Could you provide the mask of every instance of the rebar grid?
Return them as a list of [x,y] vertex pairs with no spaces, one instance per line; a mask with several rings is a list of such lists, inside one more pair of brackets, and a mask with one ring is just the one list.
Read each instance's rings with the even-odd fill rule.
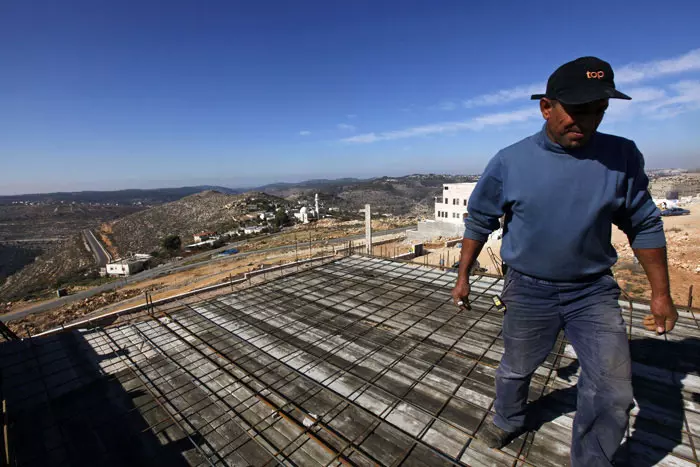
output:
[[[551,373],[551,372],[550,371],[550,373]],[[548,377],[548,379],[549,379],[549,378]]]
[[[420,375],[405,389],[404,394],[399,394],[399,398],[385,410],[386,413],[390,412],[398,403],[402,401],[402,397],[409,392],[428,374],[435,368],[445,356],[449,354],[450,348],[435,362],[422,362],[426,363],[426,367]],[[387,366],[387,367],[375,376],[374,380],[377,380],[393,369],[394,365],[402,360],[411,359],[411,357],[408,357],[408,353],[421,342],[417,341],[414,346],[407,351],[403,352],[395,352],[399,356]],[[328,381],[332,378],[337,378],[350,371],[352,367],[371,357],[376,350],[369,353],[356,361],[348,367],[343,368],[330,376],[325,380],[321,382],[328,385]],[[448,393],[440,388],[433,388],[436,392],[441,392],[448,396],[443,404],[443,408],[449,401],[449,397],[455,395],[454,393],[460,388],[463,381],[468,376],[471,370],[455,385],[453,392]],[[313,366],[308,366],[312,363],[317,364],[333,356],[333,351],[329,351],[325,357],[319,358],[314,362],[308,363],[302,368],[305,373],[313,370]],[[436,418],[433,419],[422,431],[423,433],[430,429]],[[306,344],[310,346],[315,346],[318,342],[310,342]],[[473,370],[480,361],[477,360],[471,367]],[[462,334],[466,334],[472,327],[467,327]],[[363,339],[356,334],[351,334],[358,337],[354,342],[361,340]],[[364,382],[370,383],[370,381],[360,377]],[[461,400],[467,404],[471,404],[471,401]],[[417,362],[422,361],[419,359],[412,359]],[[455,396],[456,400],[461,398]],[[388,342],[385,346],[391,345]],[[322,338],[321,341],[327,338]],[[441,410],[438,410],[438,415]],[[456,340],[455,343],[460,341]],[[485,354],[486,350],[482,353]],[[371,329],[366,330],[370,331]]]
[[[165,376],[155,364],[162,362],[164,367],[175,367],[169,373],[183,380],[183,385],[175,388],[179,391],[182,387],[192,387],[191,391],[204,388],[205,396],[196,401],[188,400],[184,397],[186,393],[173,394],[169,392],[164,394],[171,407],[175,407],[175,401],[184,399],[187,407],[183,409],[175,408],[177,415],[184,420],[193,419],[192,414],[202,410],[213,405],[225,414],[235,423],[241,427],[246,435],[263,449],[269,452],[273,458],[280,459],[269,447],[273,444],[263,434],[247,424],[239,411],[233,406],[216,391],[212,391],[201,378],[196,375],[178,360],[170,357],[165,350],[157,344],[136,326],[129,326],[137,336],[160,354],[163,358],[145,358],[138,362],[131,359],[130,363],[142,374],[146,374],[147,370],[151,370],[156,375],[155,379],[149,381],[154,388],[158,389],[158,382],[161,386],[166,383]],[[197,420],[190,425],[195,432],[199,433],[202,428]],[[223,462],[219,449],[211,448],[212,452]],[[226,387],[212,376],[211,381],[219,384],[220,388],[225,391]],[[203,406],[197,405],[203,401],[209,401],[210,403]],[[214,396],[217,400],[210,402],[209,396]],[[187,410],[190,414],[186,416],[181,410]],[[290,460],[285,456],[281,455],[281,460]],[[207,422],[208,427],[211,427],[211,422]],[[124,333],[123,326],[120,330]],[[185,378],[181,377],[184,372]],[[251,435],[250,430],[255,432]]]
[[[388,369],[378,375],[377,377],[381,377],[383,373],[385,373],[390,367]],[[426,374],[429,370],[430,372],[430,367],[426,370]],[[388,407],[388,410],[391,410],[392,408],[392,406]],[[456,386],[456,388],[454,389],[456,389],[460,386]],[[426,429],[429,428],[431,427],[426,427]],[[409,390],[411,389],[409,386]]]
[[[101,355],[106,348],[115,355],[100,363],[103,379],[129,376],[153,395],[151,406],[130,408],[130,413],[165,410],[168,416],[155,419],[145,431],[161,432],[178,427],[201,457],[187,460],[193,464],[227,465],[231,463],[319,465],[364,464],[394,465],[420,463],[427,465],[543,465],[530,456],[535,435],[539,446],[553,442],[559,432],[543,429],[502,451],[491,451],[471,439],[492,411],[493,372],[503,352],[500,342],[501,314],[494,312],[489,296],[500,292],[501,281],[473,281],[472,311],[457,311],[448,295],[455,275],[432,268],[365,257],[350,257],[210,299],[161,307],[146,321],[90,331],[83,335]],[[669,455],[672,462],[699,466],[695,449],[698,417],[693,404],[696,381],[691,379],[681,393],[685,408],[682,431],[683,443]],[[557,371],[572,359],[561,338],[533,379],[531,399],[573,384],[559,379]],[[649,306],[644,303],[621,302],[630,340],[650,337],[639,325]],[[668,336],[668,343],[699,336],[694,310],[682,311],[676,332]],[[43,372],[32,378],[38,383],[66,371],[60,363],[68,357],[42,357]],[[67,365],[79,375],[56,387],[80,383],[80,361]],[[682,373],[679,363],[673,363],[670,374]],[[50,397],[54,386],[47,386],[46,397]],[[650,375],[660,380],[665,373]]]

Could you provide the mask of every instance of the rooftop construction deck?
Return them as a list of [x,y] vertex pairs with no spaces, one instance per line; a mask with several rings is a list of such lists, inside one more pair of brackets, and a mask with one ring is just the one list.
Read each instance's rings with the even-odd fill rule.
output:
[[[537,402],[539,429],[525,434],[502,450],[491,450],[473,437],[491,412],[494,396],[494,374],[503,350],[500,335],[502,318],[490,298],[501,291],[502,281],[492,276],[473,279],[470,311],[456,309],[449,297],[455,274],[433,268],[370,257],[352,256],[224,295],[189,304],[180,303],[122,322],[0,344],[1,389],[7,412],[7,459],[13,465],[380,465],[567,466],[578,369],[573,351],[562,336],[534,377],[529,396]],[[621,301],[631,340],[636,405],[631,414],[630,430],[619,452],[620,461],[629,465],[698,466],[700,445],[700,327],[692,310],[681,309],[677,329],[665,338],[651,335],[640,326],[648,305]]]

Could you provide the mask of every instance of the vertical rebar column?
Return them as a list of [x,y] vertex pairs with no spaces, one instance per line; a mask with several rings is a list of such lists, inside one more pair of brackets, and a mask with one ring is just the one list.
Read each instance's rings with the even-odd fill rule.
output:
[[366,233],[365,231],[366,241],[366,251],[367,255],[372,255],[372,239],[371,216],[371,209],[370,204],[365,204],[365,225]]
[[11,462],[9,448],[9,443],[8,428],[9,424],[6,403],[6,401],[3,397],[2,402],[2,408],[3,430],[3,437],[4,465],[10,466]]
[[690,308],[692,307],[693,299],[693,285],[690,285],[689,289],[688,298],[688,308]]

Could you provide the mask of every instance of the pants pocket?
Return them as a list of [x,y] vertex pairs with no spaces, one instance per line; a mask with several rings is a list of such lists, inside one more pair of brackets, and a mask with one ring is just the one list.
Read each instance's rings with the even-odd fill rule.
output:
[[510,268],[504,277],[504,283],[501,294],[501,298],[504,299],[514,280],[512,269],[511,270]]
[[597,364],[599,365],[599,372],[602,377],[620,380],[631,380],[631,360],[628,339],[622,322],[620,331],[614,330],[597,330],[595,334],[595,342],[598,352]]

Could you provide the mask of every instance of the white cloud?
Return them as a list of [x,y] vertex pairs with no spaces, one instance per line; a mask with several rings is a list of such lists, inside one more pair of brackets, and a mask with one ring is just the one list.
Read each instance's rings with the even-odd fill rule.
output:
[[[654,101],[660,99],[665,98],[667,95],[666,91],[663,89],[655,87],[638,87],[636,88],[629,88],[624,90],[626,94],[630,95],[633,99],[633,103],[638,103]],[[624,101],[627,102],[632,102],[630,101]],[[619,101],[615,101],[616,103]]]
[[670,86],[677,94],[651,104],[646,110],[649,116],[656,119],[665,119],[674,117],[681,114],[693,111],[700,110],[700,81],[681,81]]
[[523,85],[508,89],[501,90],[494,93],[486,94],[470,99],[463,101],[463,106],[468,108],[501,104],[517,100],[522,100],[529,99],[532,94],[543,93],[545,90],[546,85],[542,83],[537,84]]
[[445,111],[451,111],[456,109],[458,105],[454,102],[450,101],[442,101],[438,106],[439,109]]
[[[683,113],[700,110],[700,81],[685,80],[664,87],[652,86],[639,86],[622,90],[632,97],[632,101],[615,100],[611,104],[605,120],[629,120],[637,117],[660,119],[671,118]],[[529,120],[541,116],[537,105],[519,110],[481,115],[468,120],[438,123],[385,132],[372,132],[341,139],[347,143],[369,143],[464,131],[478,131],[488,126],[496,126]],[[618,68],[615,79],[617,83],[633,84],[659,77],[695,71],[700,71],[700,49],[694,49],[682,55],[666,59],[626,65]],[[527,99],[532,95],[545,91],[545,83],[518,86],[475,97],[462,102],[463,106],[469,108],[497,105]],[[451,102],[445,101],[437,107],[452,110]],[[411,111],[415,107],[411,105],[402,111]]]
[[625,92],[631,96],[634,100],[614,100],[610,102],[610,105],[606,113],[605,121],[609,122],[629,119],[633,116],[640,113],[640,104],[644,103],[647,108],[651,103],[667,97],[667,93],[664,89],[656,87],[639,87],[626,89]]
[[342,123],[338,124],[337,123],[337,128],[341,130],[354,132],[356,129],[357,128],[353,125]]
[[494,126],[523,121],[531,119],[540,116],[538,107],[532,107],[514,111],[484,115],[467,120],[451,122],[446,122],[427,125],[386,132],[376,133],[367,133],[343,139],[342,142],[353,143],[370,143],[378,141],[395,140],[420,136],[424,136],[470,130],[477,131],[489,126]]
[[[671,75],[700,70],[700,49],[695,49],[676,57],[642,63],[624,65],[615,71],[615,80],[617,84],[625,84],[636,83],[666,75]],[[528,99],[531,95],[545,92],[546,83],[522,85],[482,95],[463,101],[464,107],[469,108],[502,104],[518,100]],[[635,99],[635,95],[625,91]]]
[[299,132],[299,135],[302,136],[308,136],[312,133],[311,132],[307,130],[303,130]]
[[355,114],[348,114],[345,116],[349,119],[353,119],[357,118],[357,115]]
[[638,82],[662,76],[700,70],[700,49],[694,49],[685,54],[676,57],[642,63],[625,65],[615,72],[615,81],[621,83],[631,83]]
[[633,97],[633,101],[616,100],[612,102],[606,115],[606,121],[630,120],[639,117],[657,119],[668,119],[683,113],[700,110],[700,81],[684,80],[670,85],[665,89],[654,87],[639,87],[625,90]]

